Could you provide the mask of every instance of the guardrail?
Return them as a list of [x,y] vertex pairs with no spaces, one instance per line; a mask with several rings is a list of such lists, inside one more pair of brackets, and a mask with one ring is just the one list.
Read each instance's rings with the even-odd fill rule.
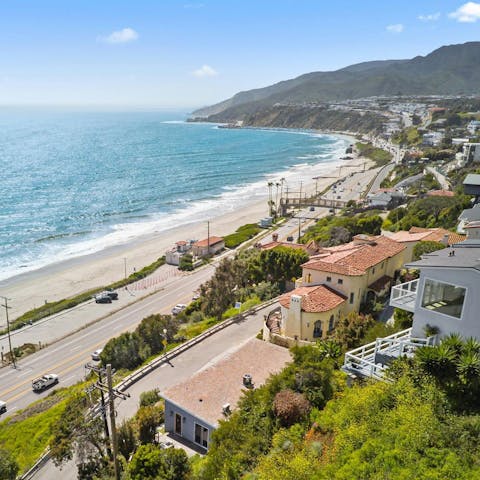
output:
[[[122,391],[126,390],[132,385],[142,378],[150,373],[161,365],[204,340],[212,335],[225,328],[242,320],[247,316],[254,314],[263,309],[277,302],[278,297],[274,298],[241,313],[214,325],[197,336],[185,342],[153,360],[126,377],[114,387],[117,390]],[[33,478],[36,473],[51,457],[49,449],[47,449],[31,468],[21,476],[16,480],[29,480]],[[90,410],[94,415],[100,411],[100,404],[98,404]],[[108,402],[108,395],[106,395],[105,402]]]

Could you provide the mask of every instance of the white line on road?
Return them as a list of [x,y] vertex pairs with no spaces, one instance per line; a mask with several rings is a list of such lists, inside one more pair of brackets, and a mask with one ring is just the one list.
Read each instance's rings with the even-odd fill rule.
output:
[[69,382],[68,381],[73,379],[77,376],[74,375],[72,375],[64,379],[61,379],[65,382]]
[[31,374],[32,369],[30,368],[28,369],[22,373],[17,376],[20,377]]

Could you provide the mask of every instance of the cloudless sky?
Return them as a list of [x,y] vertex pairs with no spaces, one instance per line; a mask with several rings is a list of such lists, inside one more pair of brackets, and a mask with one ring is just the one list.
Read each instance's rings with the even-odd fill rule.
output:
[[[408,58],[426,54],[443,45],[480,40],[480,3],[460,1],[354,0],[183,0],[5,0],[0,3],[0,104],[101,105],[193,108],[221,101],[240,91],[264,86],[309,72],[332,70],[367,60]],[[450,15],[462,8],[466,15]]]

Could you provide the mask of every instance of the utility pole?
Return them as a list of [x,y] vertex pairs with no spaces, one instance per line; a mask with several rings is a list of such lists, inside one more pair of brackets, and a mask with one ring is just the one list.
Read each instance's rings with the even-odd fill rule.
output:
[[[98,388],[101,392],[102,406],[105,404],[105,400],[103,396],[103,392],[108,392],[108,399],[110,419],[111,435],[111,449],[113,458],[114,468],[115,480],[120,480],[120,470],[118,460],[118,442],[115,418],[116,418],[116,415],[114,402],[115,398],[120,398],[124,400],[131,396],[127,393],[121,392],[113,388],[112,377],[112,371],[111,364],[107,364],[106,368],[107,382],[106,386],[101,380],[101,374],[104,370],[87,364],[85,367],[98,372],[100,380],[94,385],[94,388]],[[106,429],[106,434],[108,438],[108,426],[106,420],[105,408],[103,412]]]
[[299,217],[298,220],[298,241],[297,239],[298,243],[300,241],[301,231],[301,217]]
[[107,364],[106,368],[109,399],[110,420],[112,435],[112,447],[114,467],[115,480],[120,480],[120,474],[118,460],[117,456],[118,450],[118,443],[116,427],[115,420],[115,409],[114,402],[115,396],[112,383],[112,373],[111,364]]
[[3,296],[0,296],[0,298],[4,300],[5,303],[2,305],[5,309],[7,326],[7,331],[9,346],[10,356],[13,363],[13,366],[16,370],[16,364],[14,352],[12,349],[9,318],[8,313],[8,309],[12,307],[8,307],[8,298]]
[[[106,411],[107,410],[105,402],[104,390],[100,387],[100,397],[101,409],[102,417],[104,422],[104,426],[105,436],[109,445],[110,443],[110,438],[109,429]],[[98,375],[100,386],[102,383],[102,374],[106,371],[101,367],[95,366],[88,363],[85,366],[86,369],[93,371]],[[110,446],[108,446],[107,449],[109,458],[112,459],[112,452]]]

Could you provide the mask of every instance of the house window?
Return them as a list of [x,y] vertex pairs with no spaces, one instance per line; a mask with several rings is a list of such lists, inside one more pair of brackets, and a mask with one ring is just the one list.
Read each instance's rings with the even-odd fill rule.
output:
[[349,303],[352,304],[353,304],[354,300],[354,294],[352,291],[350,294],[350,298]]
[[461,318],[462,311],[465,297],[466,290],[465,288],[428,279],[426,279],[423,292],[422,303],[423,308],[457,318]]
[[372,270],[372,274],[376,273],[375,272],[375,267],[373,267]]
[[199,424],[195,423],[195,443],[196,443],[206,448],[208,448],[208,429],[203,426]]
[[331,280],[332,280],[330,276],[327,276],[326,280],[327,282],[331,282]]
[[337,283],[341,285],[343,284],[343,279],[338,279]]
[[332,314],[329,320],[328,328],[328,332],[331,333],[333,331],[334,327],[334,315]]
[[314,323],[314,327],[313,336],[315,338],[321,338],[323,335],[322,326],[322,322],[319,320]]

